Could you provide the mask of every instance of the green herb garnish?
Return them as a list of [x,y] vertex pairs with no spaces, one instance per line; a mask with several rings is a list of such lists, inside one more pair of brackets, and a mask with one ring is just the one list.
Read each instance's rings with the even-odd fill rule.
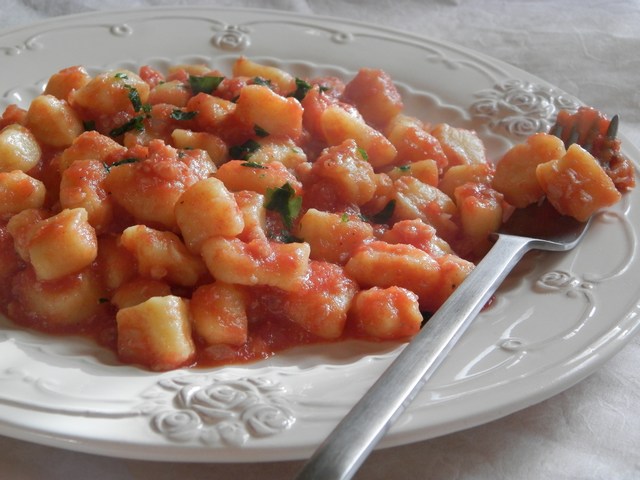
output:
[[396,204],[396,201],[392,199],[385,206],[381,211],[371,216],[369,220],[373,223],[380,224],[387,223],[390,219],[394,212]]
[[241,163],[240,166],[257,169],[266,169],[267,167],[257,162],[249,161],[248,161]]
[[196,116],[198,112],[196,111],[186,111],[186,112],[179,109],[174,109],[170,115],[170,118],[181,121],[191,120]]
[[134,117],[119,127],[112,129],[109,133],[110,136],[115,137],[119,136],[129,131],[135,130],[140,131],[144,130],[144,126],[143,122],[145,117],[140,115]]
[[142,103],[138,92],[135,88],[128,85],[125,85],[128,91],[128,96],[131,103],[135,112],[139,112],[142,108]]
[[302,197],[296,195],[295,191],[291,185],[287,182],[281,187],[267,189],[265,199],[265,208],[279,214],[284,224],[288,229],[292,228],[294,219],[299,215],[302,203]]
[[254,77],[253,80],[253,84],[258,85],[266,86],[270,88],[272,87],[272,83],[271,80],[260,77]]
[[360,147],[358,147],[357,150],[363,160],[368,161],[369,159],[369,158],[368,154],[364,148]]
[[94,120],[86,120],[88,121],[83,121],[83,127],[85,131],[92,131],[96,129],[96,125]]
[[122,159],[115,162],[110,165],[109,166],[106,162],[102,162],[104,168],[109,172],[111,168],[116,167],[122,165],[135,163],[139,161],[140,161],[140,159],[133,157],[128,157],[123,159]]
[[306,81],[296,77],[295,80],[296,90],[288,96],[293,97],[300,101],[302,101],[308,92],[313,86]]
[[125,73],[121,72],[117,72],[114,76],[115,78],[122,79],[128,79],[128,77]]
[[139,161],[140,161],[140,159],[133,157],[129,157],[115,162],[111,164],[111,167],[116,167],[121,165],[135,163]]
[[232,159],[246,160],[255,152],[260,149],[261,145],[254,140],[250,139],[240,145],[233,146],[229,148],[229,153]]
[[256,135],[256,136],[261,137],[263,138],[268,136],[269,134],[267,131],[258,125],[255,125],[254,127],[254,131]]
[[398,166],[397,168],[399,171],[406,172],[411,170],[411,165],[401,165],[403,166]]
[[224,79],[224,77],[214,76],[198,76],[190,75],[188,79],[190,87],[194,95],[201,93],[211,94],[217,89],[220,84]]

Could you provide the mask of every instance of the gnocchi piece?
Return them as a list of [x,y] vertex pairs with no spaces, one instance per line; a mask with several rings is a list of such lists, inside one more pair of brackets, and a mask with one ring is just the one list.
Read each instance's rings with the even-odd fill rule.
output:
[[482,141],[475,132],[467,129],[453,127],[443,123],[438,125],[430,132],[440,143],[448,161],[449,166],[464,164],[483,163],[487,163],[485,147]]
[[126,155],[127,149],[112,139],[95,131],[87,131],[75,138],[72,144],[62,152],[58,158],[58,167],[61,172],[68,168],[71,164],[77,160],[94,160],[108,164],[113,163],[113,159]]
[[503,216],[503,195],[484,184],[472,183],[467,183],[455,189],[454,196],[458,210],[465,240],[472,248],[477,256],[485,253],[490,247],[489,235],[497,231],[501,227]]
[[356,144],[353,140],[345,140],[342,144],[326,149],[315,161],[311,170],[310,174],[321,181],[327,183],[333,187],[334,193],[342,201],[348,204],[363,205],[372,199],[376,191],[375,174],[372,166],[363,157]]
[[116,289],[137,275],[137,269],[136,260],[132,253],[123,246],[120,241],[120,235],[112,234],[114,235],[102,235],[98,237],[98,255],[96,260],[98,269],[101,273],[101,279],[107,290],[112,291]]
[[435,228],[418,219],[412,220],[404,220],[394,223],[391,229],[387,230],[380,236],[380,240],[392,244],[405,244],[412,245],[426,252],[434,258],[453,253],[451,246],[444,240],[438,236]]
[[287,318],[312,334],[324,339],[336,339],[342,334],[347,320],[347,313],[351,305],[352,300],[358,290],[358,285],[344,273],[343,268],[329,262],[310,261],[309,266],[309,275],[304,276],[304,280],[296,289],[286,292],[284,299],[284,313]]
[[104,182],[108,173],[102,162],[95,160],[75,161],[69,168],[63,171],[60,184],[59,198],[61,207],[65,209],[82,208],[87,211],[88,221],[98,234],[108,230],[113,219],[113,203],[104,186]]
[[415,178],[426,184],[433,186],[438,186],[439,178],[438,165],[435,160],[426,159],[428,160],[421,160],[408,164],[395,167],[388,172],[389,177],[394,180],[404,176],[410,176]]
[[262,164],[273,162],[278,162],[282,164],[288,169],[292,171],[297,167],[307,162],[307,157],[302,149],[291,139],[273,139],[267,138],[258,142],[260,146],[256,151],[251,154],[250,158],[251,162]]
[[329,145],[338,145],[349,139],[354,140],[357,145],[365,151],[368,159],[374,169],[380,169],[393,163],[396,157],[397,152],[394,146],[377,130],[366,124],[364,120],[359,114],[350,112],[338,105],[331,105],[324,110],[321,116],[321,126],[324,137]]
[[185,243],[192,252],[199,253],[203,242],[210,237],[218,236],[233,237],[241,233],[244,228],[244,219],[233,194],[228,191],[223,182],[216,178],[212,177],[200,181],[191,186],[181,195],[176,204],[175,209],[176,220]]
[[115,115],[122,111],[134,115],[143,103],[147,103],[150,90],[150,86],[135,73],[128,70],[120,69],[102,73],[93,78],[85,85],[71,93],[70,102],[72,106],[86,113],[91,117]]
[[150,105],[161,104],[169,104],[175,107],[185,107],[192,96],[191,91],[187,88],[185,86],[183,82],[177,80],[173,80],[159,83],[150,89],[147,101]]
[[452,220],[452,216],[458,211],[454,201],[437,188],[421,182],[414,177],[406,176],[400,178],[393,183],[395,191],[395,207],[392,218],[397,221],[402,220],[420,219],[436,228],[439,236],[447,240],[456,234],[458,229]]
[[186,110],[192,112],[197,112],[194,121],[198,131],[202,131],[214,134],[218,134],[223,127],[229,122],[236,108],[236,104],[232,101],[204,93],[200,93],[190,98],[186,106]]
[[566,153],[562,158],[541,164],[536,169],[536,176],[549,202],[562,214],[571,216],[580,221],[585,221],[599,209],[612,205],[620,200],[621,194],[615,187],[613,182],[593,156],[579,145],[573,144],[568,148]]
[[45,94],[52,95],[61,100],[69,100],[70,95],[73,91],[83,87],[92,79],[85,68],[81,66],[73,66],[61,70],[50,77],[43,93]]
[[493,187],[504,195],[506,201],[517,208],[523,208],[540,200],[543,196],[544,192],[538,181],[536,174],[536,169],[538,165],[563,157],[566,153],[564,142],[554,135],[539,133],[528,137],[526,141],[511,148],[497,163],[493,180]]
[[236,103],[235,115],[239,123],[252,131],[257,127],[274,137],[283,137],[295,140],[299,139],[302,133],[302,118],[303,110],[299,101],[291,97],[284,97],[272,91],[269,87],[260,85],[246,85],[241,91]]
[[233,192],[247,190],[256,192],[265,195],[269,189],[279,188],[287,183],[297,191],[301,189],[301,184],[297,179],[282,163],[274,161],[263,164],[259,164],[251,161],[237,160],[231,160],[220,167],[216,172],[215,177],[223,182],[227,189]]
[[91,269],[85,269],[79,272],[53,280],[40,280],[32,268],[27,268],[17,273],[12,282],[13,298],[8,307],[10,315],[14,318],[20,318],[30,322],[37,322],[39,328],[56,332],[77,331],[78,326],[87,324],[104,309],[101,299],[105,297],[98,279]]
[[367,241],[374,240],[373,228],[367,223],[346,214],[341,215],[334,213],[326,212],[311,208],[305,212],[299,224],[297,235],[310,245],[310,258],[317,260],[322,260],[338,264],[344,265],[358,247]]
[[236,192],[233,194],[242,216],[244,227],[243,231],[237,236],[243,241],[248,242],[252,240],[266,240],[266,236],[265,232],[266,226],[266,210],[264,206],[265,199],[264,195],[259,194],[256,192],[247,190]]
[[246,293],[241,286],[219,282],[201,286],[193,294],[190,303],[190,308],[194,332],[209,345],[222,344],[240,346],[247,342],[248,336],[248,319],[246,309],[248,299]]
[[206,272],[205,265],[199,257],[191,253],[177,235],[171,232],[152,229],[143,225],[136,225],[126,228],[123,232],[120,239],[121,244],[132,254],[136,260],[139,274],[144,277],[156,280],[165,280],[173,284],[184,286],[195,286]]
[[198,149],[206,151],[213,163],[218,167],[224,163],[229,159],[228,148],[225,142],[219,137],[213,134],[206,132],[196,132],[184,129],[174,129],[171,134],[174,146],[179,149]]
[[401,244],[390,244],[380,241],[374,241],[361,246],[353,255],[345,265],[345,272],[363,288],[379,287],[386,288],[396,286],[405,288],[418,295],[421,309],[429,310],[437,307],[432,297],[438,287],[438,283],[441,277],[440,266],[436,260],[425,252],[411,245]]
[[70,106],[65,100],[61,100],[51,95],[40,95],[32,101],[26,114],[25,125],[33,134],[40,143],[56,148],[65,148],[72,144],[73,140],[81,134],[84,130],[83,124],[77,113]]
[[268,81],[278,94],[286,95],[296,90],[296,86],[295,77],[281,69],[274,67],[256,63],[243,56],[235,61],[232,68],[233,77],[257,77]]
[[0,172],[0,217],[8,217],[27,209],[37,209],[43,206],[45,201],[46,189],[42,182],[28,175],[21,170],[17,170],[9,172]]
[[188,301],[173,295],[161,297],[153,297],[139,304],[119,310],[116,315],[117,329],[117,349],[119,357],[123,362],[142,365],[153,371],[165,371],[189,365],[194,361],[195,353],[195,347],[191,334],[191,328]]
[[10,104],[4,111],[0,117],[0,131],[6,127],[17,124],[23,126],[26,124],[26,117],[27,111],[20,107],[15,104]]
[[0,130],[0,172],[10,172],[16,170],[20,170],[26,172],[38,165],[42,157],[42,151],[35,136],[26,128],[18,124],[12,124]]
[[423,319],[419,308],[418,299],[416,294],[404,288],[394,286],[386,288],[373,287],[369,289],[359,291],[355,297],[349,315],[349,320],[359,334],[379,339],[388,340],[403,339],[415,335],[420,329]]
[[124,163],[117,165],[112,165],[105,181],[105,188],[112,196],[115,202],[123,208],[141,223],[147,223],[151,226],[160,226],[174,230],[178,230],[175,214],[175,205],[186,189],[201,179],[188,165],[180,160],[177,150],[165,145],[162,141],[155,140],[149,144],[148,158],[135,159],[130,163]]
[[216,280],[243,285],[267,285],[289,290],[296,289],[308,272],[310,249],[307,243],[291,243],[287,244],[260,240],[254,240],[245,243],[236,238],[213,237],[205,241],[201,250],[201,254],[210,272]]
[[455,290],[467,277],[471,273],[474,268],[474,264],[470,261],[464,259],[455,254],[451,253],[440,256],[436,259],[440,266],[440,279],[430,301],[432,306],[427,310],[433,311],[443,304]]
[[403,108],[402,99],[390,76],[381,69],[361,68],[353,79],[346,84],[343,97],[348,102],[354,104],[367,122],[372,125],[383,128],[390,120],[401,112]]
[[87,211],[82,208],[66,209],[55,215],[39,222],[32,231],[27,246],[29,260],[39,280],[52,280],[75,273],[88,267],[97,257],[97,238],[94,228],[89,224]]
[[448,164],[448,160],[446,155],[439,140],[427,130],[427,125],[415,117],[403,114],[399,114],[392,118],[386,128],[386,133],[387,137],[397,150],[397,163],[412,163],[423,160],[433,160],[436,164],[440,173]]
[[11,217],[7,223],[7,230],[13,239],[14,245],[16,252],[25,262],[29,262],[29,243],[34,232],[39,223],[47,217],[46,211],[40,209],[25,209]]
[[318,85],[314,85],[307,93],[301,101],[303,108],[303,128],[314,138],[324,138],[324,134],[322,128],[322,114],[328,107],[337,103],[337,99],[329,94]]
[[494,167],[488,163],[484,164],[474,164],[456,165],[449,168],[445,171],[437,186],[444,193],[451,198],[454,198],[454,193],[456,188],[467,183],[477,183],[492,186],[492,181],[494,177]]
[[199,64],[183,64],[171,65],[168,70],[169,78],[178,77],[184,75],[204,76],[212,72],[210,67],[204,64]]
[[111,303],[116,306],[119,310],[125,308],[137,305],[146,301],[154,297],[164,297],[172,295],[171,288],[169,284],[163,281],[146,278],[137,277],[119,285],[111,297]]

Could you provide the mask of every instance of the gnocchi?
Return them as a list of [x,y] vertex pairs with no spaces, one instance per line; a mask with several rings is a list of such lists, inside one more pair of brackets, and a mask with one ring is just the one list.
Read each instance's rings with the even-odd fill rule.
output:
[[363,68],[349,80],[332,77],[300,78],[285,70],[241,57],[234,62],[229,76],[204,64],[172,66],[163,72],[145,64],[139,71],[111,70],[92,76],[80,65],[54,72],[42,93],[25,109],[11,104],[0,117],[0,280],[3,312],[18,324],[49,332],[90,335],[114,351],[122,361],[155,371],[249,361],[267,357],[288,347],[350,338],[405,341],[419,331],[426,314],[438,310],[490,247],[489,237],[513,210],[545,197],[562,212],[580,219],[621,198],[619,192],[634,186],[628,163],[612,142],[602,144],[599,159],[606,157],[605,167],[593,155],[550,134],[535,134],[505,154],[496,167],[488,158],[482,140],[474,131],[442,123],[435,124],[408,114],[391,77],[381,69]]

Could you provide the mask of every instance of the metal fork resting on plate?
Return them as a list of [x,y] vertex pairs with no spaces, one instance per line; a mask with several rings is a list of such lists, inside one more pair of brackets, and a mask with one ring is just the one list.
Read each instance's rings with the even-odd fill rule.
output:
[[[470,274],[430,319],[320,446],[298,474],[296,480],[342,480],[351,478],[389,428],[401,414],[436,370],[470,324],[520,259],[530,250],[567,251],[579,244],[590,222],[579,222],[570,217],[560,215],[546,200],[540,204],[516,211],[496,236],[495,244]],[[606,136],[612,141],[617,133],[618,119],[616,115],[611,121]],[[569,134],[566,141],[567,146],[577,141],[579,132],[574,128]],[[550,132],[560,137],[562,133],[557,124]],[[589,150],[592,145],[582,145]]]

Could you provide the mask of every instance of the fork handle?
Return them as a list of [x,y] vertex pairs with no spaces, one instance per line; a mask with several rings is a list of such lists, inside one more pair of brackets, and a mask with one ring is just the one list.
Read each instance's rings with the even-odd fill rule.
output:
[[500,235],[491,250],[418,333],[324,441],[297,475],[296,480],[344,480],[352,478],[374,447],[414,398],[425,383],[429,379],[500,284],[525,253],[533,248],[531,239],[516,236]]

